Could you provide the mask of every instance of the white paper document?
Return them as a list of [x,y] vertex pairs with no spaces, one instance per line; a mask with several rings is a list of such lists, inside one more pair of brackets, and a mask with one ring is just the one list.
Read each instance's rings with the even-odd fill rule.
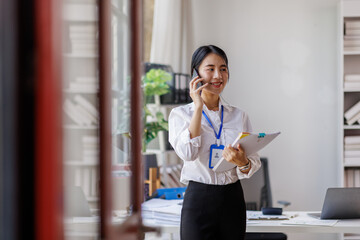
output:
[[144,219],[153,219],[156,223],[161,224],[174,225],[178,225],[180,224],[182,204],[183,199],[177,200],[154,199],[150,199],[152,200],[147,201],[142,204],[142,215]]
[[[267,145],[275,138],[280,134],[280,132],[272,133],[251,133],[241,132],[238,136],[234,141],[232,145],[234,147],[236,147],[239,143],[244,150],[247,156],[256,153],[266,146]],[[229,170],[235,167],[236,167],[236,165],[232,163],[228,162],[223,158],[221,158],[218,163],[214,166],[212,170],[216,172],[221,172]]]

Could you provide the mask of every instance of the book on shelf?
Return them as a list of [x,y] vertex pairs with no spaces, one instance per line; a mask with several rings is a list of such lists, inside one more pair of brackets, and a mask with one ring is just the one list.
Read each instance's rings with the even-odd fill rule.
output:
[[344,47],[360,47],[360,39],[358,40],[345,40],[344,38]]
[[94,197],[98,196],[97,185],[98,187],[98,177],[97,170],[96,168],[92,168],[91,171],[91,196],[95,196]]
[[345,29],[359,29],[360,31],[360,21],[354,20],[348,20],[350,21],[345,21]]
[[[73,103],[73,102],[68,99],[66,99],[63,105],[64,112],[66,113],[66,114],[74,123],[78,125],[83,126],[89,125],[89,120],[84,116],[83,116],[79,110],[78,105]],[[91,125],[91,122],[90,123]]]
[[97,84],[81,83],[74,82],[70,82],[69,85],[69,89],[74,91],[83,92],[97,92],[99,89]]
[[360,124],[360,110],[357,114],[348,120],[347,119],[347,124],[349,125],[353,125],[354,123],[359,122]]
[[346,186],[349,187],[353,187],[354,185],[354,169],[347,169],[346,172]]
[[345,185],[347,187],[360,187],[360,168],[349,168],[345,170],[345,177],[344,175]]
[[95,35],[96,36],[98,29],[96,25],[92,24],[70,24],[69,27],[69,33],[91,33]]
[[358,82],[344,82],[344,89],[347,90],[359,90],[360,88],[360,81]]
[[345,35],[348,36],[360,36],[360,29],[345,29]]
[[91,163],[96,164],[98,160],[99,156],[99,146],[98,139],[96,136],[92,136],[86,135],[82,137],[83,150],[82,153],[83,162]]
[[344,139],[344,143],[345,145],[360,144],[360,134],[359,136],[355,135],[356,136],[345,136]]
[[84,122],[86,126],[90,126],[93,124],[91,123],[96,123],[96,119],[90,114],[89,114],[83,106],[76,104],[75,106],[77,110],[83,119],[83,123]]
[[344,39],[345,40],[355,40],[360,41],[360,34],[358,37],[357,35],[353,36],[346,36],[345,34]]
[[82,169],[83,175],[83,183],[82,187],[84,192],[87,197],[91,196],[91,171],[90,171],[91,169],[86,167]]
[[347,166],[360,166],[360,157],[344,157],[344,165]]
[[70,25],[69,28],[69,38],[72,51],[70,51],[74,54],[93,54],[97,53],[98,49],[97,28],[96,26],[89,24],[85,24],[87,25]]
[[72,21],[97,21],[98,17],[97,16],[97,8],[96,4],[92,4],[86,3],[88,4],[81,3],[83,4],[75,3],[67,3],[69,4],[64,4],[63,17],[65,20]]
[[74,96],[74,101],[80,105],[81,105],[91,114],[96,118],[99,119],[99,112],[97,108],[89,101],[84,97],[78,94]]
[[344,47],[344,51],[347,52],[355,52],[360,51],[360,46],[358,47]]
[[359,111],[360,113],[360,101],[358,102],[352,106],[347,110],[345,111],[344,116],[346,120],[348,120],[355,116]]
[[344,147],[345,150],[360,150],[360,144],[345,144]]
[[95,77],[88,77],[84,76],[86,77],[76,77],[75,82],[86,84],[97,84],[97,78]]
[[346,157],[353,158],[351,157],[356,158],[360,159],[360,150],[345,150],[344,153],[345,159]]
[[354,187],[360,187],[360,169],[358,168],[354,170]]
[[346,74],[344,77],[344,81],[347,82],[360,82],[360,74]]

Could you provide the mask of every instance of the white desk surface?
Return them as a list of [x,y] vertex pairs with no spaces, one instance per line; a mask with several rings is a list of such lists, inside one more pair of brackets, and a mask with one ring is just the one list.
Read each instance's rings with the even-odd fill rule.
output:
[[[252,220],[248,222],[247,227],[247,232],[273,232],[296,233],[360,233],[360,219],[351,219],[347,220],[340,220],[333,226],[321,226],[299,225],[287,225],[281,224],[283,220]],[[85,234],[96,234],[98,230],[98,221],[94,221],[89,218],[89,221],[76,222],[72,221],[65,221],[65,230],[69,235],[74,235],[70,233]],[[162,233],[171,233],[178,234],[180,226],[164,225],[155,225],[153,221],[145,219],[144,224],[148,226],[154,226],[162,228]],[[297,211],[295,212],[284,212],[284,214],[292,215],[296,214],[300,217],[308,217],[309,219],[313,219],[306,214],[309,212],[301,211]],[[120,224],[121,220],[120,220],[113,224]]]
[[[274,232],[297,233],[360,233],[360,219],[346,219],[340,220],[333,226],[322,226],[300,225],[287,225],[281,224],[282,220],[257,221],[255,222],[260,222],[259,224],[253,223],[252,225],[251,220],[247,226],[247,232]],[[307,212],[304,211],[300,212],[284,212],[284,214],[288,214],[292,215],[297,213],[299,217],[306,217],[311,219],[311,217],[307,216]]]
[[[347,220],[340,220],[333,226],[321,226],[299,225],[286,225],[282,224],[283,220],[254,220],[248,221],[246,232],[273,232],[296,233],[360,233],[360,219],[349,219]],[[162,225],[161,228],[163,233],[179,233],[179,226],[166,225]],[[312,218],[306,215],[309,212],[301,211],[284,212],[284,214],[293,215],[297,214],[300,217],[307,217],[310,219]],[[144,224],[151,226],[156,226],[150,221],[145,219]]]

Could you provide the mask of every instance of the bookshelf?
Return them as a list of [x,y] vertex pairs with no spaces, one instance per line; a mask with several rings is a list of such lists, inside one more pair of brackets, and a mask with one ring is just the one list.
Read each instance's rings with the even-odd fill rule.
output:
[[98,57],[98,28],[97,5],[96,1],[66,0],[63,5],[63,68],[63,130],[64,136],[63,140],[64,152],[63,156],[65,187],[76,186],[81,187],[88,201],[91,208],[98,208],[99,193],[98,186],[99,175],[98,170],[99,149],[98,136],[99,127],[98,94],[98,69],[97,65]]
[[360,106],[358,109],[355,105],[360,105],[360,23],[360,0],[344,0],[341,2],[340,13],[340,46],[341,58],[340,85],[342,99],[341,116],[342,130],[341,134],[342,138],[341,144],[342,166],[342,179],[341,185],[345,187],[360,187],[360,115]]
[[[339,122],[341,123],[341,139],[340,143],[341,149],[341,174],[341,186],[346,187],[360,187],[360,67],[360,0],[341,0],[339,14],[340,18],[339,35],[340,62],[339,81],[341,92],[341,106]],[[342,239],[360,239],[360,235],[353,235],[343,234]],[[355,107],[358,102],[359,108]]]

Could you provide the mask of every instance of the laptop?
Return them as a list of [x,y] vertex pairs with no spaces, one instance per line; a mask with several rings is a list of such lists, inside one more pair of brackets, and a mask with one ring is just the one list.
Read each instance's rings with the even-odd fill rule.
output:
[[307,215],[314,217],[322,219],[349,219],[360,218],[360,188],[328,188],[325,197],[321,213],[310,213]]

